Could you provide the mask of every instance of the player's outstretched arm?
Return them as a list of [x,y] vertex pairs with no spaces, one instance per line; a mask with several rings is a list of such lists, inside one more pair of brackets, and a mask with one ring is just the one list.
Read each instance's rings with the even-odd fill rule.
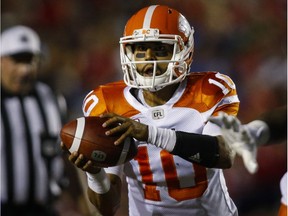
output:
[[221,113],[215,117],[211,117],[209,120],[213,123],[221,127],[222,134],[225,141],[236,153],[243,158],[244,165],[250,173],[255,173],[258,168],[257,159],[256,161],[257,151],[257,146],[265,144],[269,138],[269,130],[268,125],[264,122],[259,120],[255,120],[247,124],[242,124],[238,118],[234,116],[228,115],[225,113]]
[[273,144],[284,139],[287,139],[287,106],[282,106],[275,109],[262,114],[256,119],[246,124],[242,124],[238,118],[234,116],[230,116],[224,113],[220,113],[219,116],[209,118],[209,120],[217,125],[221,127],[223,136],[225,140],[238,155],[242,156],[244,164],[247,169],[250,173],[256,173],[258,166],[256,159],[257,153],[257,148],[260,146]]

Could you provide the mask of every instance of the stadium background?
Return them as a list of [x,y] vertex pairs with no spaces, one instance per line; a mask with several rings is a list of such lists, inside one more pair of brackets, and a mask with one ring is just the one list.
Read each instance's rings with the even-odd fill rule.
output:
[[[287,103],[287,2],[283,0],[248,0],[244,1],[232,0],[216,0],[212,1],[198,0],[107,0],[103,1],[97,0],[1,0],[1,30],[15,24],[23,24],[34,28],[40,35],[44,44],[44,60],[42,64],[42,70],[39,78],[49,84],[57,91],[63,92],[67,99],[71,119],[82,115],[81,108],[83,97],[97,85],[123,78],[120,66],[118,42],[127,19],[137,10],[149,4],[165,4],[181,11],[195,28],[195,45],[194,60],[191,67],[191,71],[217,71],[229,75],[236,84],[239,97],[241,102],[239,116],[242,122],[247,122],[262,112]],[[280,199],[279,180],[287,169],[287,145],[283,144],[262,148],[258,150],[259,171],[251,176],[244,167],[241,159],[237,158],[232,169],[225,171],[226,180],[230,194],[238,207],[241,216],[271,216],[276,214]],[[77,210],[64,208],[72,208],[67,204],[58,204],[64,215],[78,215]],[[117,216],[127,215],[126,204],[127,200],[123,198],[123,205]]]

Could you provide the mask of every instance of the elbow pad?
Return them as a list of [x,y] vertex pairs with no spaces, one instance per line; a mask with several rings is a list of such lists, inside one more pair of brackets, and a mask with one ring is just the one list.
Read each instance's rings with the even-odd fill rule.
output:
[[188,161],[210,168],[212,167],[218,162],[219,158],[219,150],[218,141],[216,137],[212,136],[192,133],[188,133],[179,131],[176,131],[176,143],[174,148],[171,153],[180,157]]

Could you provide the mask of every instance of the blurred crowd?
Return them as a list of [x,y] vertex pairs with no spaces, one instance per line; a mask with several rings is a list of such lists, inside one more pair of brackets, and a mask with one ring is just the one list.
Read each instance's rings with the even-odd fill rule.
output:
[[[240,101],[240,111],[238,117],[245,123],[263,112],[287,103],[287,0],[248,0],[244,1],[232,0],[216,0],[212,1],[196,0],[191,1],[185,0],[83,0],[2,0],[1,17],[1,30],[16,24],[28,25],[36,30],[44,42],[44,57],[40,79],[50,85],[55,90],[64,94],[67,100],[70,118],[81,116],[82,100],[87,93],[98,85],[117,80],[122,79],[119,52],[119,39],[122,34],[127,19],[137,10],[149,4],[167,4],[183,13],[195,30],[195,47],[194,58],[191,71],[218,71],[228,75],[235,81]],[[287,145],[283,144],[260,148],[258,154],[260,170],[252,176],[246,171],[240,158],[237,159],[232,169],[225,171],[229,191],[239,209],[240,216],[276,215],[280,200],[279,180],[287,169]]]

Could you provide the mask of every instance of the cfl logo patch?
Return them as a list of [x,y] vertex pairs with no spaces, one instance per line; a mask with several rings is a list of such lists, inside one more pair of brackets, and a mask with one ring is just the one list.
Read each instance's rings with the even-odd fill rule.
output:
[[160,110],[153,110],[152,113],[152,118],[155,120],[164,118],[164,110],[162,109],[158,109]]

